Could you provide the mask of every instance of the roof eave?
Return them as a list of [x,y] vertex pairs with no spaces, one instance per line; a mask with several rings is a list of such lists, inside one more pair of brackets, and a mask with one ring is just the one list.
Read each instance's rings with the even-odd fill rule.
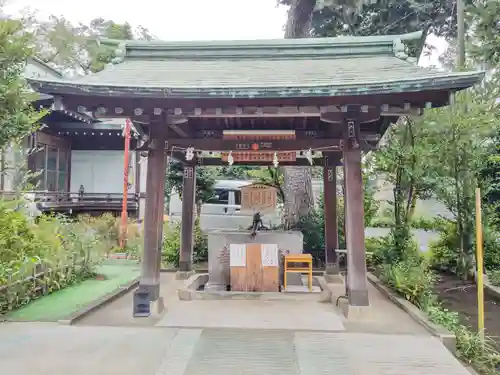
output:
[[236,99],[257,99],[321,97],[372,95],[377,95],[408,92],[417,92],[431,90],[461,90],[471,87],[480,82],[484,77],[484,72],[466,73],[453,74],[448,76],[409,81],[394,81],[369,84],[363,83],[352,85],[341,85],[286,87],[238,87],[216,88],[179,88],[157,87],[114,86],[104,85],[79,85],[74,82],[64,82],[44,81],[32,79],[28,80],[36,91],[48,94],[109,97],[126,98],[152,98],[207,99],[221,98]]

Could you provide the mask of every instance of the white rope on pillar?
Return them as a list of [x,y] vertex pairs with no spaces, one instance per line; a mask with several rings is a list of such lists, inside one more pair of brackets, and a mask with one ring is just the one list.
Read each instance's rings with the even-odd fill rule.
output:
[[279,164],[278,156],[276,152],[274,154],[273,160],[273,164],[275,168],[277,168]]

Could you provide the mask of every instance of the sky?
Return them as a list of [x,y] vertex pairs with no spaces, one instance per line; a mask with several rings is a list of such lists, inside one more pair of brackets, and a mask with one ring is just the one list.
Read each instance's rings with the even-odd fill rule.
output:
[[41,16],[47,17],[52,14],[59,16],[63,15],[67,20],[86,22],[98,17],[112,20],[118,23],[127,21],[134,26],[142,25],[150,30],[157,38],[165,40],[181,40],[268,39],[283,37],[283,28],[286,18],[286,8],[276,6],[277,0],[143,0],[139,1],[99,0],[74,1],[68,0],[10,0],[6,8],[8,13],[14,13],[21,8],[28,7],[39,10]]
[[[39,17],[49,17],[50,15],[63,16],[70,21],[86,23],[95,18],[111,19],[117,23],[128,22],[135,27],[140,25],[147,28],[156,38],[164,40],[223,40],[272,39],[283,38],[283,29],[286,19],[286,8],[276,6],[278,0],[142,0],[138,2],[134,1],[112,0],[88,0],[75,2],[70,0],[7,0],[6,13],[15,14],[20,10],[27,7],[38,11]],[[435,46],[437,51],[429,57],[421,57],[420,65],[427,66],[431,65],[440,66],[438,59],[439,55],[446,49],[446,43],[431,35],[428,42]]]

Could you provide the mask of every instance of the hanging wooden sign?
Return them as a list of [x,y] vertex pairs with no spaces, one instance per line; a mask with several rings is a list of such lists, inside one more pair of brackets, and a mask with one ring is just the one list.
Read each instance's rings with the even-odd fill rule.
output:
[[259,184],[253,184],[251,185],[243,186],[241,189],[241,210],[251,210],[254,212],[260,212],[262,213],[275,210],[277,201],[276,188],[265,185]]
[[257,141],[268,140],[296,140],[295,130],[223,130],[223,140],[253,140]]
[[[264,162],[272,162],[274,158],[274,152],[262,152],[256,151],[252,152],[232,152],[233,162],[255,162],[259,161]],[[278,161],[285,162],[292,162],[296,160],[296,152],[277,152]],[[222,161],[227,162],[228,160],[229,152],[222,152],[221,157]]]

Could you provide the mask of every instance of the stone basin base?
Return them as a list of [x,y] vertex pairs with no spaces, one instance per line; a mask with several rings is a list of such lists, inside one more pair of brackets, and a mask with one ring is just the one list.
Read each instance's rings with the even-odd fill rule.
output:
[[231,244],[277,244],[280,253],[297,254],[301,254],[303,250],[303,234],[299,231],[259,231],[254,237],[250,236],[250,231],[220,230],[212,230],[207,232],[208,238],[208,268],[209,278],[204,289],[213,292],[226,292],[230,283],[230,254],[229,249]]
[[288,292],[250,292],[216,291],[204,288],[209,278],[208,274],[196,274],[186,280],[184,288],[178,290],[178,299],[187,301],[192,300],[234,300],[232,299],[241,300],[303,300],[303,295],[313,295],[318,297],[323,289],[321,284],[316,277],[313,277],[313,292],[301,291],[297,289],[293,289]]

